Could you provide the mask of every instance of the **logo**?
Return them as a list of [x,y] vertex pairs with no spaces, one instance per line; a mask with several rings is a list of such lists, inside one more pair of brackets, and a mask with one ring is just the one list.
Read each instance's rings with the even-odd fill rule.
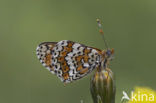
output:
[[139,102],[144,102],[147,103],[145,102],[149,103],[148,102],[152,103],[150,102],[154,103],[154,101],[156,101],[155,97],[155,93],[151,90],[146,88],[147,89],[143,88],[145,89],[141,88],[142,89],[138,88],[134,91],[131,91],[130,93],[130,97],[127,92],[123,91],[122,93],[123,95],[121,99],[121,102],[128,101],[130,101],[130,103],[136,102],[134,103],[138,102],[141,103]]
[[130,99],[126,92],[124,90],[123,92],[123,96],[121,100],[121,101],[126,100],[130,100]]

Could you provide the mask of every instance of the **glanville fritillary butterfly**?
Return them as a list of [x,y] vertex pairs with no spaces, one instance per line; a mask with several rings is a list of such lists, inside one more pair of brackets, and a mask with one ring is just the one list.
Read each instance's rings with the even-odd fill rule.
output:
[[[82,44],[67,40],[61,40],[63,41],[55,42],[44,42],[38,45],[36,51],[37,56],[40,61],[42,64],[44,66],[52,73],[56,75],[57,77],[61,79],[61,81],[65,83],[69,83],[75,80],[77,80],[85,76],[91,72],[95,69],[96,69],[100,70],[101,68],[104,69],[108,66],[108,62],[111,60],[114,53],[114,49],[109,50],[111,49],[102,50],[92,47],[86,46]],[[103,32],[101,28],[101,24],[99,20],[97,18],[98,26],[100,29],[99,31],[102,35],[103,33]],[[103,36],[104,41],[107,48],[107,45]]]

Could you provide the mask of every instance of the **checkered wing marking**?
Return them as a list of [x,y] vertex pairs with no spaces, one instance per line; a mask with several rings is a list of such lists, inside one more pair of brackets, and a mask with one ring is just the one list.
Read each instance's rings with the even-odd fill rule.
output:
[[83,77],[99,66],[99,64],[101,56],[101,50],[94,48],[86,46],[81,44],[66,40],[64,40],[59,42],[58,42],[54,47],[52,51],[52,66],[54,67],[54,71],[55,73],[63,82],[68,83],[75,80],[79,79]]
[[38,58],[42,64],[44,66],[50,71],[53,73],[54,73],[53,70],[54,72],[53,67],[51,61],[52,63],[52,51],[54,47],[57,43],[58,42],[44,42],[42,43],[38,46],[37,45],[36,53]]
[[42,64],[44,66],[50,71],[54,74],[56,74],[63,82],[68,83],[81,78],[83,77],[99,66],[99,62],[101,61],[101,50],[83,45],[81,44],[66,40],[63,40],[59,42],[46,42],[42,43],[37,47],[36,51],[37,51],[36,53],[38,57],[38,58]]

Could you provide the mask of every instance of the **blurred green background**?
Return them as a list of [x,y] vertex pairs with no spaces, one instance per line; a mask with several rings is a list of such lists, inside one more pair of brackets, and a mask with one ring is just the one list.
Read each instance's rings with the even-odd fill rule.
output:
[[120,103],[123,90],[130,91],[136,86],[142,86],[149,87],[156,90],[156,45],[156,0],[0,0],[0,76],[0,103],[80,103],[81,100],[85,103],[93,103],[92,100],[89,87],[91,74],[84,78],[73,83],[69,84],[64,87],[63,83],[54,75],[53,75],[41,65],[35,54],[37,45],[45,41],[51,41],[70,40],[101,49],[105,49],[101,36],[98,32],[96,20],[98,17],[103,21],[103,25],[106,38],[110,48],[115,48],[115,58],[111,63],[110,67],[116,76],[116,85],[117,89],[116,98],[116,103]]

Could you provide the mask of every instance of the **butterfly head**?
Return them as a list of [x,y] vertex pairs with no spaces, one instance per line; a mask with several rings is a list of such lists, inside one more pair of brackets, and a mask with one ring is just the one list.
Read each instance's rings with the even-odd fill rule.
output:
[[105,58],[108,60],[112,60],[113,58],[114,53],[114,49],[110,49],[112,50],[108,49],[106,52],[105,50]]
[[107,67],[107,63],[108,65],[110,60],[111,61],[113,59],[114,49],[106,49],[108,50],[103,50],[103,60],[102,61],[104,62],[100,62],[103,64],[101,64],[102,68],[106,68]]

